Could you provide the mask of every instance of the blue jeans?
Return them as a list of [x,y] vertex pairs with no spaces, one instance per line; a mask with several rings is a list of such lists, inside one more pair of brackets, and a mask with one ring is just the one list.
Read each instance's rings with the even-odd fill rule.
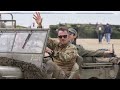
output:
[[107,43],[110,43],[111,35],[110,33],[106,33],[105,36]]

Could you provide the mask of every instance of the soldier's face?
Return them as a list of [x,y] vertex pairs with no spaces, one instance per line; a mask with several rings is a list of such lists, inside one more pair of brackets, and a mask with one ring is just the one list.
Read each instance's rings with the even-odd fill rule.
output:
[[69,35],[67,31],[59,31],[58,33],[58,37],[61,44],[67,44],[69,41]]
[[69,32],[69,39],[70,41],[74,41],[74,40],[76,37],[73,33]]

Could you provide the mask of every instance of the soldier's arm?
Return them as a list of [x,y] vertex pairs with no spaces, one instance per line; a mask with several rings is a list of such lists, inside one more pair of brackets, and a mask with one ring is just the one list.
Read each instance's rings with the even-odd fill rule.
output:
[[[35,20],[38,26],[36,27],[38,28],[42,28],[42,20],[43,20],[39,12],[36,12],[33,17]],[[59,43],[57,42],[56,41],[51,39],[52,38],[48,38],[47,47],[53,50],[54,50],[54,47]]]
[[72,60],[77,57],[78,53],[76,47],[68,47],[65,52],[55,51],[54,52],[53,58],[54,56],[54,58],[58,58],[63,61],[67,61],[65,62]]
[[88,56],[97,57],[103,57],[104,55],[104,51],[95,50],[97,51],[89,50],[85,50],[83,57],[84,56],[90,57]]
[[38,28],[42,28],[42,20],[43,20],[39,12],[36,12],[33,16],[33,18],[36,22],[38,26],[36,27]]
[[84,48],[82,47],[84,46],[79,45],[75,46],[77,47],[79,55],[85,57],[92,57],[90,56],[96,57],[94,56],[99,57],[104,56],[104,51],[97,51],[99,50],[95,51],[91,50],[87,50]]
[[58,44],[58,42],[57,41],[52,39],[49,37],[47,43],[47,47],[53,50],[54,50],[54,49]]
[[[54,50],[54,48],[58,43],[54,40],[52,40],[49,36],[48,38],[47,47],[48,47],[53,50]],[[38,24],[37,28],[42,28],[42,24]]]
[[38,25],[37,28],[42,28],[42,25]]
[[[53,50],[55,49],[53,48],[57,47],[55,46],[59,44],[58,43],[56,40],[53,40],[49,37],[48,36],[47,47],[49,48]],[[37,29],[38,28],[42,28],[42,25],[38,25]]]

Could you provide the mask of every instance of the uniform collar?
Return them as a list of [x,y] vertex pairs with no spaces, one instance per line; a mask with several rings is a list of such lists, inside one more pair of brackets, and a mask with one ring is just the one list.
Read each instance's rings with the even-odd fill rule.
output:
[[59,47],[63,48],[68,46],[70,43],[70,42],[66,44],[64,44],[64,45],[59,43]]
[[76,45],[75,41],[70,41],[70,43]]

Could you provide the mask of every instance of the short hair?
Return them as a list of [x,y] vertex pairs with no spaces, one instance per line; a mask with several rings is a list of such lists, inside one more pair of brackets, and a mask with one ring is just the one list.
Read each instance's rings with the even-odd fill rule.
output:
[[67,27],[61,26],[63,27],[59,27],[57,30],[57,32],[61,31],[65,31],[69,32]]

